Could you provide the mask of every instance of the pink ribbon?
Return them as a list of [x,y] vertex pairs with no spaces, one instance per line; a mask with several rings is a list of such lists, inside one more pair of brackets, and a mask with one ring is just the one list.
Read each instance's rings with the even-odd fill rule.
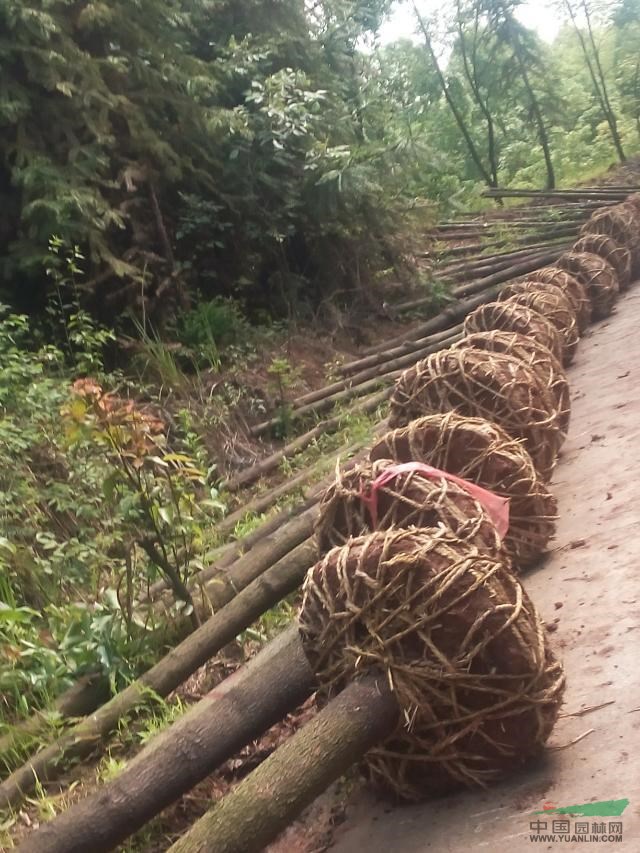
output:
[[367,494],[363,489],[360,494],[361,500],[368,508],[371,518],[373,530],[377,527],[378,517],[378,489],[402,474],[414,472],[431,479],[443,478],[457,484],[470,494],[484,509],[495,526],[499,536],[502,540],[509,529],[509,498],[504,498],[475,484],[450,473],[419,462],[414,461],[392,465],[384,471],[371,483]]

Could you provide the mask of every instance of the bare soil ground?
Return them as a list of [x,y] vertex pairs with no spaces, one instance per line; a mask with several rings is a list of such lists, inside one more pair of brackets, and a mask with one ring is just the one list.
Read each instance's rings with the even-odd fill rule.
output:
[[[583,340],[574,366],[569,370],[573,400],[571,429],[553,482],[560,508],[556,545],[546,561],[524,578],[525,586],[541,612],[567,671],[567,687],[564,709],[543,758],[520,775],[485,791],[472,791],[416,806],[392,808],[361,789],[346,805],[346,820],[334,835],[331,853],[423,853],[457,853],[470,850],[521,853],[543,850],[564,853],[613,849],[630,853],[640,850],[640,667],[640,566],[640,285],[621,299],[612,318],[593,327]],[[568,818],[573,836],[578,822],[596,824],[622,822],[622,842],[605,841],[599,833],[592,841],[531,840],[531,824],[539,819],[548,825],[541,832],[553,832],[553,820]],[[621,818],[531,814],[551,804],[557,807],[624,798],[630,801]]]

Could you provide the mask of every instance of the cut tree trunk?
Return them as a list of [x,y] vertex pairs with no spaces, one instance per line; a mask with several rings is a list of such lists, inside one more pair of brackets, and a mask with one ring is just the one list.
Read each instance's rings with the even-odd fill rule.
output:
[[630,194],[640,191],[640,186],[630,186],[612,189],[601,187],[593,189],[588,188],[561,190],[499,189],[501,188],[488,189],[483,192],[482,196],[493,198],[536,198],[599,199],[614,202],[625,199]]
[[[451,292],[453,296],[459,297],[477,293],[494,284],[501,283],[515,277],[537,269],[557,259],[562,253],[559,249],[541,254],[537,253],[531,259],[513,264],[494,274],[455,288]],[[394,306],[396,310],[408,310],[418,308],[430,302],[430,298],[421,298]]]
[[263,733],[306,699],[313,689],[313,675],[303,650],[296,623],[266,647],[248,664],[221,683],[169,728],[154,738],[116,778],[28,836],[19,849],[24,853],[104,853],[122,842],[244,747]]
[[299,546],[243,590],[228,604],[166,655],[160,662],[94,713],[71,728],[53,743],[42,749],[0,784],[0,808],[15,807],[36,788],[36,784],[59,779],[69,766],[95,752],[105,750],[107,738],[124,716],[131,717],[147,705],[152,704],[156,696],[165,697],[215,654],[247,628],[267,610],[296,589],[301,583],[308,568],[315,562],[317,553],[314,545],[309,541]]
[[108,699],[109,693],[109,678],[101,673],[91,673],[82,677],[56,699],[51,708],[36,712],[26,720],[13,725],[11,731],[0,739],[0,762],[10,767],[15,766],[15,754],[21,755],[21,760],[34,751],[34,747],[42,736],[56,721],[57,726],[73,718],[83,717],[92,712]]
[[458,297],[462,297],[483,291],[488,287],[495,284],[503,283],[552,263],[562,255],[562,249],[557,248],[549,252],[539,255],[528,261],[522,261],[496,273],[459,286],[453,289],[452,294]]
[[352,683],[309,722],[284,743],[193,826],[191,830],[169,849],[170,853],[257,853],[273,840],[322,792],[365,754],[368,749],[394,730],[400,711],[396,700],[383,678],[368,677],[359,682]]
[[348,415],[374,412],[390,395],[390,388],[370,396],[353,406],[349,410],[324,421],[306,433],[300,436],[263,460],[252,466],[232,480],[225,483],[224,487],[229,491],[236,491],[254,482],[277,467],[285,459],[304,449],[321,435],[331,432],[338,428]]
[[[384,362],[388,359],[397,357],[431,345],[449,345],[450,338],[462,331],[462,324],[431,335],[414,339],[404,340],[401,344],[364,357],[342,365],[340,369],[341,373],[349,373],[355,370]],[[421,334],[423,324],[411,330],[410,334]]]
[[[417,334],[426,335],[446,329],[450,331],[452,326],[464,319],[469,312],[480,305],[490,301],[499,293],[499,286],[491,287],[485,292],[467,299],[453,302],[443,311],[435,317],[409,332],[404,333],[389,341],[389,344],[393,345],[403,342]],[[367,355],[384,350],[375,347],[366,351]]]

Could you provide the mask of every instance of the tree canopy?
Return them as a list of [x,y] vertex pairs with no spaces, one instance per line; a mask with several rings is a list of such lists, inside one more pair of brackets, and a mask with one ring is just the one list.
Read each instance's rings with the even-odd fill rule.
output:
[[112,0],[0,0],[2,88],[0,95],[0,284],[5,300],[36,311],[45,303],[51,235],[81,247],[87,260],[86,277],[78,283],[88,307],[111,320],[133,309],[162,324],[177,306],[187,307],[197,298],[233,296],[259,316],[292,316],[318,307],[327,299],[369,298],[379,272],[398,263],[412,220],[435,204],[451,204],[475,194],[482,184],[552,185],[637,146],[640,123],[640,27],[637,0],[620,0],[601,11],[588,0],[561,0],[566,26],[551,46],[518,22],[518,0],[454,0],[435,21],[416,14],[417,40],[380,46],[375,34],[393,4],[387,0],[269,0]]

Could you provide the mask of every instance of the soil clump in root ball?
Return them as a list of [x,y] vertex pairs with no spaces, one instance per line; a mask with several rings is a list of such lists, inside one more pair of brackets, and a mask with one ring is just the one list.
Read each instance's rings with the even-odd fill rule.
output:
[[443,476],[429,477],[419,470],[396,472],[399,464],[389,459],[379,459],[372,463],[358,466],[347,473],[338,472],[335,483],[328,488],[321,503],[315,530],[319,553],[324,554],[333,547],[344,545],[350,538],[378,530],[385,530],[391,527],[441,527],[449,531],[458,541],[472,541],[480,549],[494,554],[500,551],[500,541],[496,528],[481,505],[462,487]]
[[562,441],[566,438],[570,421],[571,404],[569,384],[564,370],[552,353],[534,338],[512,332],[493,331],[474,333],[466,336],[451,348],[456,349],[469,347],[485,351],[501,353],[513,356],[531,367],[552,395],[555,402]]
[[502,544],[511,559],[515,571],[524,569],[534,564],[546,550],[556,531],[557,502],[537,473],[529,455],[520,442],[514,440],[498,426],[484,419],[463,417],[452,412],[418,418],[405,427],[387,432],[373,447],[370,453],[371,460],[392,459],[400,463],[415,461],[427,464],[472,482],[509,500],[509,527]]
[[556,265],[583,283],[591,300],[593,320],[603,319],[609,316],[618,297],[619,287],[617,276],[613,267],[609,263],[599,256],[591,253],[581,253],[569,252],[561,256]]
[[527,306],[495,301],[478,307],[466,317],[463,326],[465,334],[497,330],[513,332],[533,337],[550,350],[562,364],[564,352],[564,348],[561,335],[551,322],[538,311]]
[[551,284],[559,287],[572,302],[576,313],[576,318],[580,334],[584,333],[590,324],[592,316],[592,309],[591,300],[584,284],[566,271],[556,266],[549,266],[527,273],[527,281]]
[[506,565],[466,543],[452,541],[445,531],[409,529],[373,533],[330,551],[306,576],[299,624],[306,653],[317,678],[320,702],[332,697],[362,672],[377,672],[392,687],[403,713],[395,732],[365,756],[365,769],[370,779],[401,799],[418,800],[466,786],[484,786],[517,769],[542,750],[557,718],[564,690],[564,673],[549,647],[542,622],[522,586]]
[[390,401],[390,427],[406,426],[410,421],[425,415],[453,411],[465,416],[485,418],[501,427],[513,438],[522,440],[531,457],[537,471],[546,482],[550,479],[562,440],[562,433],[559,416],[552,394],[532,368],[513,356],[467,348],[437,352],[403,372],[396,382]]

